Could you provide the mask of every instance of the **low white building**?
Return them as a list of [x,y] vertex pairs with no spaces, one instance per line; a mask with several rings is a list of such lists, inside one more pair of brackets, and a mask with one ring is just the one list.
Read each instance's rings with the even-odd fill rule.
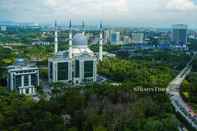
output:
[[19,93],[19,94],[28,95],[32,95],[36,94],[36,87],[39,86],[39,71],[38,67],[33,64],[26,63],[24,59],[16,59],[16,63],[7,67],[8,72],[7,77],[7,87],[8,87],[10,91],[15,91]]
[[49,46],[51,43],[47,41],[43,41],[37,40],[38,41],[34,41],[33,40],[32,45],[36,45]]

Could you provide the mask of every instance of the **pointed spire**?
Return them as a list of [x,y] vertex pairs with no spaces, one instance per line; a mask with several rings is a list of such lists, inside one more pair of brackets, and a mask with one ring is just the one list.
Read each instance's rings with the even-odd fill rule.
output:
[[85,23],[86,22],[82,21],[82,34],[85,35]]
[[69,28],[71,32],[72,26],[72,21],[70,19],[69,24]]
[[103,25],[101,20],[100,25],[100,31],[104,30],[103,29]]
[[56,19],[54,24],[55,28],[57,28],[57,23]]

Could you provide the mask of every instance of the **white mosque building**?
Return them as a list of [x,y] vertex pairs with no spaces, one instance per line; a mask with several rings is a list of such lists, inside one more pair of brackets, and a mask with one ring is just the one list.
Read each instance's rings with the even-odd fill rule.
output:
[[99,54],[99,58],[97,58],[96,54],[88,48],[88,43],[87,39],[85,35],[85,30],[79,33],[76,33],[73,37],[72,28],[71,22],[70,20],[69,29],[69,49],[65,51],[58,51],[58,32],[56,27],[55,34],[55,42],[54,46],[55,50],[54,52],[54,56],[48,59],[48,78],[50,83],[59,82],[76,85],[90,83],[96,82],[97,74],[97,63],[100,59],[101,62],[103,58],[102,51],[103,39],[102,24],[100,24],[100,29]]

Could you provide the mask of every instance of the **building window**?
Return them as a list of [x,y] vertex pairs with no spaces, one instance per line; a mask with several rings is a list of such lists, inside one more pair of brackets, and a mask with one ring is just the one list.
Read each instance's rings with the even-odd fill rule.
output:
[[68,62],[63,62],[65,63],[58,63],[58,80],[68,80]]
[[49,75],[50,79],[53,79],[53,64],[54,63],[50,62],[49,67],[50,70]]
[[85,61],[84,64],[84,76],[85,78],[89,77],[93,77],[93,68],[94,64],[93,63],[95,62],[91,61]]
[[33,86],[37,86],[37,84],[38,80],[36,79],[38,79],[37,74],[32,74],[31,77],[31,83]]
[[14,87],[17,88],[22,86],[22,78],[20,74],[19,76],[15,76],[14,85],[15,83]]
[[78,64],[80,64],[78,59],[77,61],[76,59],[75,64],[75,76],[77,79],[80,75],[80,65]]
[[29,75],[24,75],[24,86],[29,86]]

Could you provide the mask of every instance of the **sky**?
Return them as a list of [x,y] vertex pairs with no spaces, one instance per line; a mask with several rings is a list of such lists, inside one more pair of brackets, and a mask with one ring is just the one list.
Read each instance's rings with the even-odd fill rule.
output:
[[139,26],[143,27],[147,26],[158,27],[167,27],[173,24],[187,24],[191,27],[197,27],[197,0],[0,0],[0,21],[11,20],[9,21],[24,22],[47,23],[56,20],[62,22],[71,19],[75,23],[79,23],[83,20],[85,20],[87,24],[93,24],[97,23],[102,20],[105,24],[109,25],[120,26]]

